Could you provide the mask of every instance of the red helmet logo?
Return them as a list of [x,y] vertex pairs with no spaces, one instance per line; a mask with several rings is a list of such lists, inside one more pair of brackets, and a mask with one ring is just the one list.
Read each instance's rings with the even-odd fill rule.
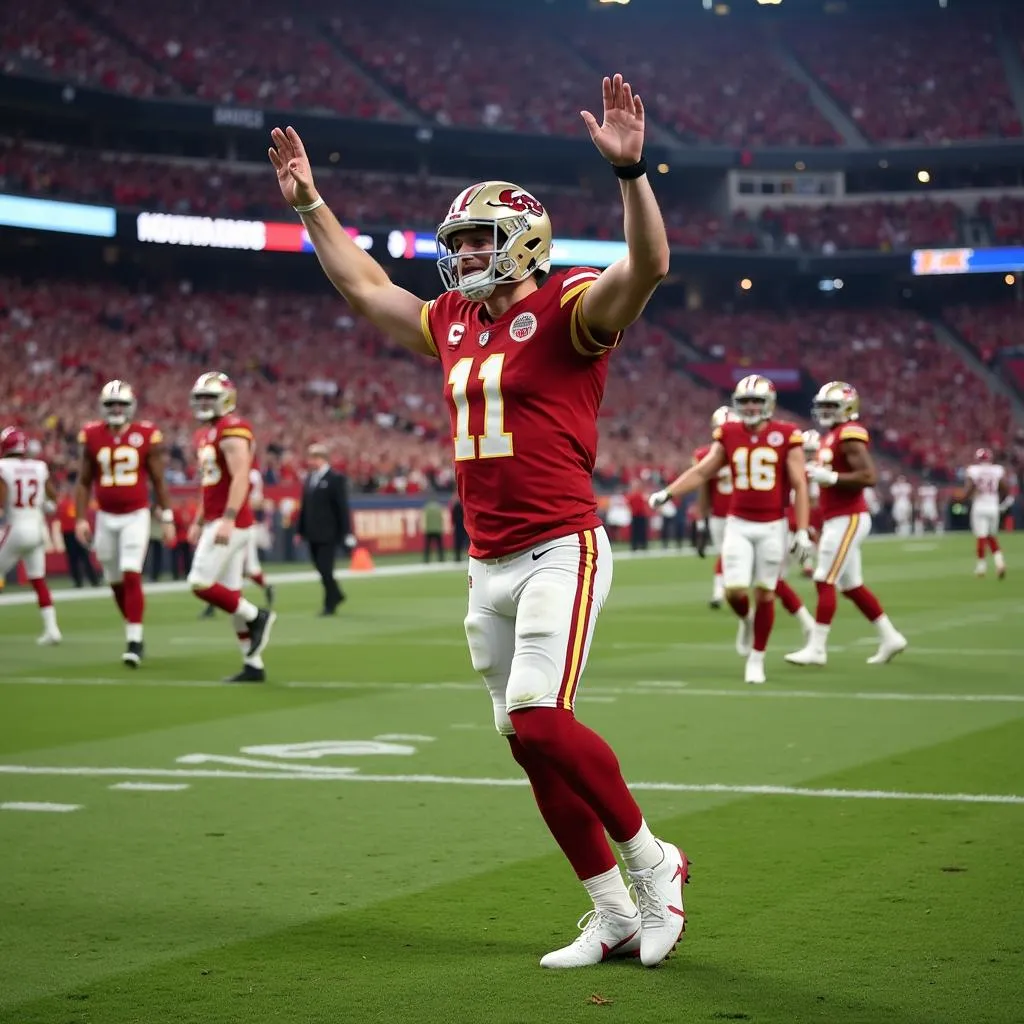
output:
[[975,454],[976,461],[981,462],[991,462],[993,457],[991,449],[985,448],[978,448]]
[[531,195],[523,191],[509,188],[501,191],[497,198],[497,202],[487,202],[491,206],[504,206],[521,213],[527,213],[537,216],[541,216],[545,213],[542,204]]

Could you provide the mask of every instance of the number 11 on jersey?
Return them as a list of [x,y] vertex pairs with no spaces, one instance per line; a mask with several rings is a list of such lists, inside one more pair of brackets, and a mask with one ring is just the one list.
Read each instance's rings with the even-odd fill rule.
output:
[[470,357],[463,358],[452,366],[448,379],[456,412],[454,444],[454,457],[456,461],[491,458],[508,457],[514,454],[512,434],[504,430],[504,403],[501,387],[501,378],[505,357],[505,353],[494,353],[481,363],[477,376],[483,383],[484,409],[484,434],[476,436],[470,433],[470,403],[468,390],[474,359]]

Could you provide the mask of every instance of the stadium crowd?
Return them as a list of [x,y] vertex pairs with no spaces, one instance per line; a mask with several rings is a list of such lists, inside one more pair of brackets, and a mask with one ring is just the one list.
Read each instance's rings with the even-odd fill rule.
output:
[[[995,41],[996,23],[983,17],[935,11],[935,16],[837,17],[787,23],[770,36],[758,26],[723,18],[658,20],[656,15],[623,17],[611,10],[584,19],[553,11],[512,19],[505,8],[457,7],[449,18],[413,3],[359,11],[312,0],[286,12],[268,0],[248,0],[212,7],[197,0],[141,8],[124,0],[89,0],[73,7],[54,0],[39,0],[31,5],[8,5],[0,32],[0,69],[8,73],[44,75],[144,97],[183,96],[221,104],[327,111],[354,118],[414,121],[556,135],[580,135],[579,109],[597,102],[591,87],[594,66],[627,67],[656,124],[686,140],[741,146],[839,143],[840,135],[793,69],[796,58],[871,141],[939,141],[1020,136],[1021,128]],[[517,54],[516,74],[504,73],[509,53]]]
[[[380,336],[332,293],[205,293],[185,282],[146,292],[109,285],[53,282],[33,287],[8,277],[0,280],[0,404],[18,423],[45,437],[47,456],[59,466],[73,462],[78,427],[96,414],[96,397],[103,382],[128,366],[142,400],[139,414],[159,422],[170,440],[173,478],[184,481],[193,473],[188,392],[197,374],[212,366],[227,369],[239,387],[241,407],[259,434],[263,465],[271,480],[292,480],[302,472],[301,454],[312,439],[328,443],[359,489],[404,489],[451,485],[447,414],[434,368]],[[809,380],[849,379],[862,391],[865,421],[885,424],[884,445],[889,453],[941,479],[966,461],[981,441],[1003,450],[1013,443],[1008,403],[989,394],[984,380],[937,341],[931,325],[904,311],[857,311],[722,314],[680,311],[636,325],[612,361],[601,425],[599,481],[621,483],[647,474],[675,472],[682,458],[707,437],[707,417],[724,396],[689,373],[683,340],[713,359],[741,367],[799,367]],[[970,312],[975,332],[989,330],[984,310]]]

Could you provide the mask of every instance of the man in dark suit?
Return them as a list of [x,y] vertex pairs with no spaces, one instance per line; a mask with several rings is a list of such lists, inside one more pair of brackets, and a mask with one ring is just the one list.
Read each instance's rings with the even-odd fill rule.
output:
[[347,478],[330,467],[326,445],[312,443],[307,451],[307,464],[309,471],[304,487],[296,532],[308,542],[312,561],[321,577],[324,589],[324,604],[320,615],[334,615],[338,605],[347,598],[333,576],[337,546],[343,543],[350,550],[355,547],[355,538],[352,533],[348,497]]

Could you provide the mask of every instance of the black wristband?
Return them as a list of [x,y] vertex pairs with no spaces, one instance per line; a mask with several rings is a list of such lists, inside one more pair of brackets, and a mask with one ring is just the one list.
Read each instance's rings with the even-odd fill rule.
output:
[[647,163],[646,158],[642,156],[639,161],[633,164],[624,166],[612,165],[615,175],[619,178],[625,180],[633,180],[639,178],[647,173]]

